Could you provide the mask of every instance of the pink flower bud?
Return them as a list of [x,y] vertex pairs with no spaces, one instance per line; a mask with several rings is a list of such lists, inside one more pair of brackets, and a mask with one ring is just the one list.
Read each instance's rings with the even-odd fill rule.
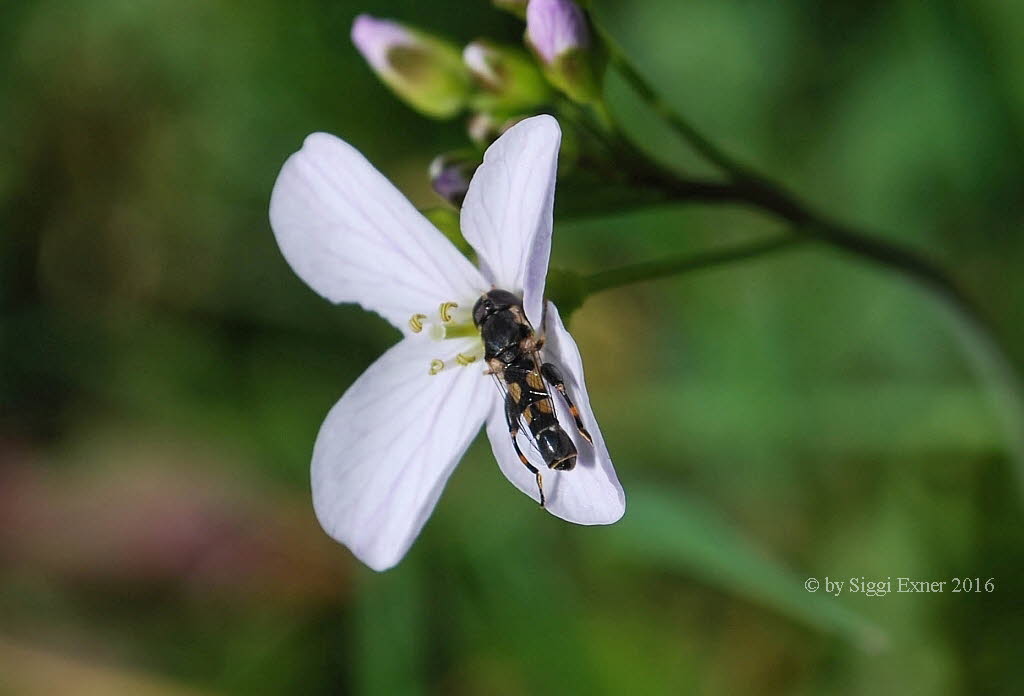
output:
[[527,23],[526,36],[527,40],[544,64],[550,65],[563,55],[572,50],[584,48],[589,45],[590,38],[585,16],[579,6],[571,0],[531,0],[527,8]]
[[461,207],[473,174],[480,163],[479,156],[472,156],[461,152],[438,155],[430,164],[429,171],[432,186],[436,193],[456,207]]
[[365,14],[357,17],[353,23],[351,35],[354,44],[380,79],[409,104],[426,115],[438,118],[448,118],[457,114],[465,105],[471,90],[471,77],[456,46],[443,39],[389,20],[375,18]]
[[414,47],[417,43],[415,36],[408,30],[396,22],[385,19],[380,19],[363,14],[356,17],[352,25],[351,36],[353,42],[362,55],[376,72],[381,73],[389,70],[388,54],[393,48],[401,46]]

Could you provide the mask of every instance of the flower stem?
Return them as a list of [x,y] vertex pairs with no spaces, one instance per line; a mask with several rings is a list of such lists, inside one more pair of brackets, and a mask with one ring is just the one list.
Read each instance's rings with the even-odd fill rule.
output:
[[693,147],[696,152],[731,176],[735,172],[743,171],[742,167],[723,152],[666,103],[618,49],[610,48],[610,62],[626,80],[640,97],[651,107],[653,111],[687,142]]
[[774,252],[790,248],[804,241],[800,236],[787,235],[730,248],[694,253],[690,252],[667,256],[656,260],[627,265],[595,273],[581,279],[585,297],[598,292],[640,282],[709,268],[734,262],[756,258]]
[[[870,233],[834,220],[814,210],[777,183],[732,159],[669,106],[618,50],[612,47],[612,63],[637,93],[677,134],[707,160],[721,169],[727,178],[726,182],[692,180],[659,165],[647,164],[639,170],[636,182],[660,191],[672,200],[745,205],[788,221],[802,238],[812,240],[903,275],[929,291],[953,317],[958,335],[977,374],[989,387],[1007,439],[1007,446],[1018,467],[1019,483],[1024,487],[1024,388],[1013,359],[982,310],[944,269],[919,253]],[[614,280],[614,270],[590,278],[601,290]],[[654,269],[658,275],[667,275],[670,271]]]

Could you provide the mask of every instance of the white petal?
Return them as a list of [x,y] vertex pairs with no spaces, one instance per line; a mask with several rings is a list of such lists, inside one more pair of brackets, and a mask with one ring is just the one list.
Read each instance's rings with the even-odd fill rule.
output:
[[452,355],[472,349],[480,341],[464,339],[435,342],[423,336],[410,336],[391,348],[366,370],[330,411],[317,436],[311,471],[314,506],[319,521],[329,535],[349,547],[358,558],[377,571],[390,568],[403,557],[431,513],[452,470],[479,429],[494,400],[494,387],[476,365],[463,368],[452,366],[435,375],[429,375],[430,357],[442,357],[436,350],[442,346]]
[[[576,467],[569,471],[558,471],[547,468],[524,433],[519,436],[520,447],[534,465],[541,469],[548,511],[564,520],[580,524],[610,524],[621,518],[625,510],[625,496],[614,470],[609,454],[591,407],[583,377],[582,361],[576,344],[562,323],[554,305],[548,301],[546,321],[547,342],[542,352],[544,360],[554,363],[562,371],[570,397],[579,408],[584,425],[593,437],[594,445],[587,443],[579,434],[561,396],[552,390],[559,422],[575,443],[579,453]],[[493,409],[487,423],[487,431],[494,454],[502,471],[511,482],[530,497],[539,502],[535,478],[519,460],[514,451],[508,431],[503,405]]]
[[446,301],[465,301],[476,297],[488,287],[480,274],[456,248],[414,208],[404,196],[354,148],[330,134],[315,133],[307,137],[301,150],[286,160],[271,195],[270,220],[281,251],[295,272],[318,293],[335,303],[355,302],[380,314],[405,333],[410,332],[406,322],[414,313],[428,313]]
[[523,294],[525,311],[533,326],[540,326],[544,284],[549,258],[557,158],[561,134],[557,121],[550,116],[542,115],[523,120],[508,130],[489,147],[469,186],[461,213],[462,232],[479,256],[480,266],[487,280],[497,287]]

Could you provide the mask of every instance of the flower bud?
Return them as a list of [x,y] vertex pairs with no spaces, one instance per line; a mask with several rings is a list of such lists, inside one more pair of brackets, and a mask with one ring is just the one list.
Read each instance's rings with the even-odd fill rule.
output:
[[586,17],[580,7],[572,0],[531,0],[527,9],[526,41],[535,53],[543,66],[544,74],[553,85],[575,100],[582,103],[592,102],[601,95],[595,74],[594,57],[591,48],[591,38]]
[[426,115],[437,118],[448,118],[457,114],[466,104],[470,93],[471,78],[456,47],[449,42],[389,20],[375,18],[365,14],[357,17],[353,23],[351,35],[354,44],[381,80],[410,105]]
[[474,107],[481,111],[500,114],[521,114],[532,110],[548,101],[551,91],[534,62],[524,51],[514,47],[500,46],[487,40],[479,40],[468,44],[463,53],[464,61],[482,90],[474,97]]
[[481,112],[472,114],[467,123],[467,132],[471,141],[479,146],[485,147],[491,144],[501,133],[500,127],[501,123],[492,115]]
[[478,146],[485,148],[511,127],[527,116],[522,114],[509,117],[499,117],[489,113],[477,112],[470,117],[467,124],[467,132],[471,141]]
[[443,198],[456,207],[461,207],[471,179],[480,162],[479,156],[474,153],[458,151],[439,155],[430,163],[429,172],[432,188]]
[[493,4],[500,9],[513,13],[521,18],[525,18],[529,1],[530,0],[492,0]]

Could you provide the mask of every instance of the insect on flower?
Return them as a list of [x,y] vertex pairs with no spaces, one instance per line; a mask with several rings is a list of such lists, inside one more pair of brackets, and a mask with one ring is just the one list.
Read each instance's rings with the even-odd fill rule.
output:
[[517,440],[521,419],[525,419],[538,451],[549,468],[564,471],[573,470],[578,456],[578,450],[555,417],[553,401],[545,383],[558,390],[564,398],[581,436],[589,443],[594,443],[582,422],[577,408],[568,396],[561,373],[553,363],[541,363],[539,355],[543,340],[538,338],[524,314],[521,300],[508,290],[494,289],[483,295],[473,307],[473,322],[480,330],[489,371],[499,377],[499,382],[506,390],[504,399],[505,413],[511,439],[516,454],[528,471],[535,475],[541,506],[545,505],[542,474],[521,451]]
[[462,233],[478,254],[478,270],[352,147],[331,135],[314,133],[284,165],[271,195],[270,220],[283,255],[300,278],[331,302],[356,302],[390,321],[404,336],[361,375],[328,414],[316,439],[311,468],[314,509],[324,529],[373,569],[384,570],[399,562],[424,526],[450,474],[483,423],[495,457],[507,479],[557,517],[579,524],[610,524],[623,516],[625,500],[587,396],[580,353],[553,304],[542,299],[551,241],[554,187],[560,131],[554,118],[539,115],[516,124],[489,147],[469,186],[461,214]]

